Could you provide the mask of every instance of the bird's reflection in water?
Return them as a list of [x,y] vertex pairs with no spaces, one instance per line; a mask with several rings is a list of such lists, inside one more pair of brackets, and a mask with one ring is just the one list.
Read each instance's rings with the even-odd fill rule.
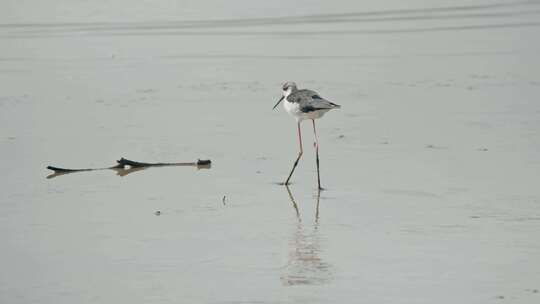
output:
[[302,217],[295,199],[289,187],[286,187],[289,197],[297,216],[297,221],[294,233],[289,242],[289,252],[287,265],[284,267],[285,272],[281,277],[281,281],[285,286],[308,285],[312,285],[323,284],[330,281],[332,274],[330,265],[322,260],[320,256],[321,252],[321,238],[319,235],[319,215],[320,189],[317,193],[316,198],[316,209],[313,224],[302,223]]

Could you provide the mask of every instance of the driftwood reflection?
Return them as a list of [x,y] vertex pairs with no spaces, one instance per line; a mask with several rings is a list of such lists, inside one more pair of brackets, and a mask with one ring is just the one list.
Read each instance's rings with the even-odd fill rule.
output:
[[289,197],[297,217],[297,221],[295,230],[289,242],[289,252],[287,265],[284,267],[285,272],[281,277],[282,283],[287,286],[323,284],[330,281],[332,276],[331,267],[328,263],[324,262],[320,256],[322,252],[321,247],[321,238],[319,235],[319,219],[320,189],[316,195],[316,209],[313,224],[303,223],[299,208],[289,187],[286,187]]
[[195,167],[198,169],[211,169],[211,160],[198,160],[197,162],[185,163],[148,163],[138,162],[130,160],[123,158],[119,159],[121,160],[117,160],[117,165],[111,167],[99,168],[94,168],[74,169],[62,168],[53,166],[49,166],[46,168],[55,171],[45,178],[49,179],[68,174],[83,172],[105,170],[114,170],[118,176],[122,177],[132,173],[144,170],[151,167],[159,167],[182,166],[186,166]]

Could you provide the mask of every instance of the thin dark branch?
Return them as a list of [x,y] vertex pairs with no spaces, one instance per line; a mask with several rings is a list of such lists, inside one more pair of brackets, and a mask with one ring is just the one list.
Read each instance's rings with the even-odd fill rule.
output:
[[117,165],[111,167],[99,168],[77,168],[79,169],[64,168],[53,166],[47,166],[47,169],[54,171],[54,173],[46,177],[49,178],[53,178],[62,175],[72,173],[90,171],[103,170],[107,170],[111,169],[116,171],[119,176],[124,176],[130,173],[142,170],[151,167],[176,166],[189,166],[196,167],[199,169],[207,169],[211,168],[211,160],[197,160],[197,162],[173,163],[148,163],[135,161],[123,158],[119,159],[121,160],[117,160]]

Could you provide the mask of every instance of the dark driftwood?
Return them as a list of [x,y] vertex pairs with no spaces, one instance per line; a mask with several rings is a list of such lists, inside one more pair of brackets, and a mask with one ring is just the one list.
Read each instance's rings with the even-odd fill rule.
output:
[[119,159],[121,160],[117,160],[118,166],[142,167],[161,166],[206,166],[211,164],[211,160],[198,160],[197,162],[191,163],[147,163],[134,161],[123,158]]
[[197,162],[185,163],[147,163],[134,161],[123,158],[119,159],[121,160],[117,160],[117,165],[111,167],[99,168],[89,168],[77,169],[63,168],[52,166],[47,166],[47,169],[55,171],[54,173],[46,177],[49,178],[53,178],[61,175],[78,172],[90,171],[103,170],[107,170],[111,169],[116,171],[118,175],[123,176],[127,175],[127,174],[145,169],[149,167],[177,166],[191,166],[196,167],[199,169],[209,169],[211,166],[211,160],[200,160],[200,158]]
[[95,169],[70,169],[62,168],[51,166],[47,166],[47,169],[54,170],[52,171],[59,172],[67,172],[65,173],[71,172],[75,172],[88,171],[97,170]]

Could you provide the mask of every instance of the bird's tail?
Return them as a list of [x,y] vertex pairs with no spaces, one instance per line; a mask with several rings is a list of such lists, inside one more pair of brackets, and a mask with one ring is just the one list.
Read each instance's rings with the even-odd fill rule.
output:
[[341,105],[330,102],[330,105],[333,107],[331,108],[340,109],[341,107]]

